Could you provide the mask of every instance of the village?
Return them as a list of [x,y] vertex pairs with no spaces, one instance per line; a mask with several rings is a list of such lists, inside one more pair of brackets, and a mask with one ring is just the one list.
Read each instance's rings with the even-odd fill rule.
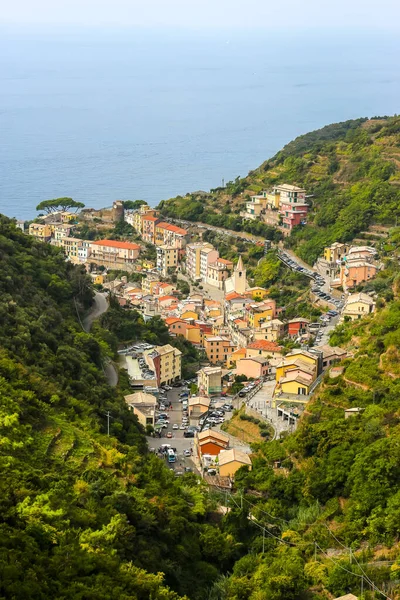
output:
[[[200,357],[196,378],[182,382],[182,352],[170,344],[155,346],[138,340],[130,346],[119,349],[120,367],[127,370],[132,391],[125,399],[145,429],[159,440],[158,450],[176,469],[179,455],[183,457],[182,468],[190,468],[191,463],[205,477],[217,477],[220,485],[230,485],[236,471],[242,465],[251,466],[251,439],[242,440],[228,431],[226,424],[233,414],[268,428],[272,439],[294,430],[305,407],[329,368],[332,375],[340,373],[340,361],[348,357],[345,349],[329,346],[329,333],[343,320],[362,318],[375,310],[375,300],[371,295],[355,290],[359,285],[375,277],[381,267],[376,248],[335,243],[328,247],[312,268],[278,245],[275,250],[286,268],[301,273],[309,279],[308,302],[322,311],[319,318],[285,317],[285,308],[269,297],[269,289],[249,284],[246,265],[239,254],[235,262],[221,257],[218,248],[203,240],[201,233],[194,236],[186,229],[164,220],[157,210],[143,203],[135,210],[125,209],[123,201],[115,201],[109,210],[83,209],[79,215],[65,211],[53,212],[30,223],[28,231],[31,236],[61,248],[71,263],[85,266],[99,295],[113,294],[122,308],[138,311],[146,321],[158,315],[164,322],[172,338],[181,337],[197,349]],[[280,228],[285,236],[296,226],[305,222],[308,209],[305,190],[284,184],[251,198],[242,217],[261,220]],[[83,222],[97,227],[100,236],[104,227],[123,222],[131,226],[138,237],[138,242],[107,239],[86,240],[74,236],[75,227]],[[155,247],[154,259],[143,257],[145,245]],[[169,443],[162,444],[164,435]]]

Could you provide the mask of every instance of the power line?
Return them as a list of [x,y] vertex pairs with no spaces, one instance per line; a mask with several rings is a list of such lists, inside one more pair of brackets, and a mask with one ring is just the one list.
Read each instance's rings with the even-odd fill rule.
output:
[[[350,551],[350,558],[352,555],[362,574],[351,571],[336,561],[325,552],[316,541],[314,541],[315,549],[315,561],[316,559],[316,548],[318,548],[322,554],[342,570],[361,579],[361,589],[363,589],[363,583],[364,579],[372,588],[372,589],[380,594],[388,600],[393,600],[379,589],[364,571],[351,550],[336,538],[336,537],[330,530],[324,522],[324,526],[337,542],[340,545],[345,549]],[[263,531],[263,554],[264,552],[264,536],[266,534],[280,542],[289,546],[300,547],[299,545],[293,542],[289,542],[273,534],[262,525],[258,523],[253,515],[249,514],[249,520],[260,529]],[[241,496],[241,507],[240,507],[231,493],[231,499],[237,507],[242,509],[243,503],[243,499],[251,506],[255,506],[246,499]],[[274,518],[279,519],[279,517],[274,517],[265,511],[260,511]],[[280,519],[285,522],[290,523],[286,519]]]

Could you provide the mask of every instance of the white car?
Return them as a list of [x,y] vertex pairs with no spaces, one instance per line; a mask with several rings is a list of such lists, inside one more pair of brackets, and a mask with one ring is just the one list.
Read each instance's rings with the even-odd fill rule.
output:
[[175,423],[176,424],[173,424],[172,428],[173,430],[177,430],[179,429],[179,425]]
[[183,423],[182,423],[179,428],[180,430],[184,430],[186,429],[186,425]]

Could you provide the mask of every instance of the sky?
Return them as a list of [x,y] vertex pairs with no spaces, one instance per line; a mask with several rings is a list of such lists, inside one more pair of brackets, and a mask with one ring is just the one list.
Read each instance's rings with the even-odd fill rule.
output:
[[400,2],[396,0],[339,0],[330,3],[325,0],[9,0],[0,0],[0,24],[23,26],[64,26],[97,27],[185,28],[199,30],[226,28],[235,28],[256,30],[320,29],[387,30],[395,30],[400,28]]

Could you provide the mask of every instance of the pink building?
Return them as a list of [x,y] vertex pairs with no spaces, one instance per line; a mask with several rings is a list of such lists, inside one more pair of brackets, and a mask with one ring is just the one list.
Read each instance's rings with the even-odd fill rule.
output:
[[236,362],[236,375],[245,375],[248,379],[251,378],[257,379],[261,377],[265,377],[271,374],[271,369],[269,361],[265,358],[260,356],[254,356],[256,357],[242,358]]

